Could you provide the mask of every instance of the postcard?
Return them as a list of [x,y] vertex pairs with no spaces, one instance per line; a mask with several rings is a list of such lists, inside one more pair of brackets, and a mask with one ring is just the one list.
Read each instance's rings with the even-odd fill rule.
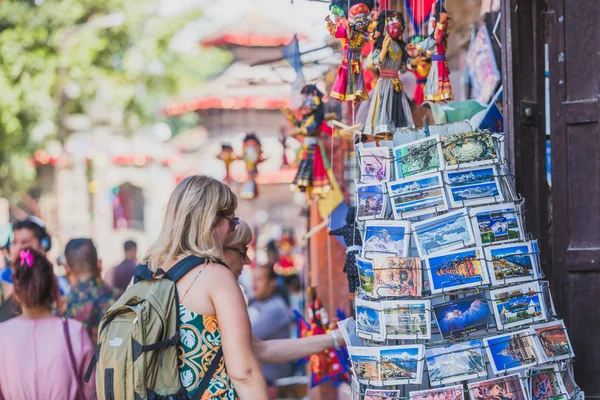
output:
[[529,381],[529,391],[531,400],[566,400],[569,398],[567,394],[561,377],[560,368],[556,365],[555,365],[532,369]]
[[375,282],[374,295],[384,297],[390,296],[401,297],[420,297],[422,294],[423,278],[422,280],[423,269],[421,260],[417,257],[408,258],[404,257],[395,257],[381,254],[377,254],[373,259]]
[[446,187],[451,208],[458,208],[468,206],[498,203],[504,201],[501,185],[498,176],[498,171],[496,167],[491,166],[489,167],[466,169],[462,169],[455,171],[446,171],[444,175]]
[[353,317],[350,317],[338,322],[337,321],[337,325],[345,343],[349,346],[362,346],[363,344],[362,340],[356,334],[356,323]]
[[469,384],[468,387],[471,400],[495,400],[499,399],[522,400],[528,400],[527,394],[523,383],[518,373],[506,376]]
[[438,389],[434,389],[419,391],[411,391],[409,395],[409,400],[464,400],[464,393],[462,385],[457,385],[455,386],[451,386]]
[[413,339],[415,340],[431,338],[431,305],[430,300],[397,300],[395,301],[385,301],[381,302],[383,321],[385,332],[385,339]]
[[388,390],[366,389],[364,400],[397,400],[400,396],[400,390]]
[[543,295],[538,281],[490,291],[490,294],[498,330],[515,327],[547,320],[545,307],[543,303]]
[[380,365],[381,379],[383,384],[388,385],[415,384],[421,384],[424,365],[423,355],[424,353],[424,345],[406,345],[404,346],[397,346],[383,347],[379,348],[380,352]]
[[573,398],[579,390],[578,386],[573,378],[572,365],[568,365],[562,369],[560,373],[561,377],[566,393],[568,394],[569,398]]
[[554,305],[550,289],[550,285],[548,281],[540,281],[540,286],[542,290],[544,302],[545,310],[548,317],[555,317],[558,315]]
[[364,147],[358,149],[360,165],[360,171],[361,175],[359,183],[365,183],[388,182],[391,178],[391,162],[390,149],[386,147]]
[[477,378],[487,377],[487,368],[481,340],[474,340],[466,342],[459,343],[443,347],[427,348],[425,354],[428,372],[431,385],[436,386]]
[[448,210],[448,206],[441,173],[437,173],[411,178],[407,178],[387,183],[395,220],[402,220],[414,217]]
[[483,258],[483,254],[480,248],[470,248],[448,252],[442,255],[433,256],[425,258],[425,264],[429,278],[430,288],[432,293],[438,293],[478,286],[489,282]]
[[365,235],[362,248],[363,256],[368,259],[372,259],[374,255],[385,253],[390,254],[394,254],[400,257],[407,257],[410,244],[411,223],[407,221],[365,221]]
[[495,327],[495,320],[491,309],[486,298],[485,293],[480,293],[475,295],[466,297],[449,302],[432,306],[441,333],[444,339],[459,337],[463,335],[479,331],[483,331],[491,327]]
[[471,166],[490,164],[497,162],[498,158],[498,153],[492,135],[488,132],[469,132],[442,136],[441,139],[442,144],[444,161],[447,169],[456,169]]
[[535,325],[530,327],[531,332],[534,336],[535,341],[541,354],[546,362],[553,362],[566,359],[573,358],[575,355],[569,339],[567,330],[563,320],[559,320],[543,324]]
[[366,300],[358,296],[355,300],[356,330],[357,334],[360,337],[369,339],[375,341],[384,341],[385,337],[380,311],[381,307],[380,303]]
[[361,284],[360,288],[361,292],[373,297],[374,285],[374,271],[372,261],[360,257],[356,257],[356,263],[358,271],[360,283]]
[[385,185],[381,183],[377,183],[373,184],[359,184],[356,186],[357,198],[357,220],[380,219],[384,219],[386,210],[387,198]]
[[357,347],[349,346],[347,348],[350,358],[353,370],[354,373],[358,382],[363,383],[374,384],[374,382],[380,382],[379,363],[379,358],[377,348],[371,347]]
[[475,239],[471,225],[466,210],[459,210],[413,224],[413,234],[419,256],[422,258],[442,252],[464,248],[475,244]]
[[395,159],[396,174],[397,178],[405,178],[411,176],[433,172],[438,172],[444,170],[444,160],[439,136],[430,136],[394,148],[393,152]]
[[471,209],[469,212],[471,218],[476,240],[478,244],[483,245],[521,240],[524,238],[522,229],[520,216],[514,203],[505,203],[491,206],[485,206]]
[[537,365],[540,358],[537,351],[531,334],[528,329],[507,334],[488,338],[483,338],[484,346],[494,373],[496,375],[500,374],[528,368]]
[[484,247],[485,257],[492,283],[492,285],[502,285],[515,283],[535,280],[539,279],[537,263],[532,244],[528,242],[486,247]]

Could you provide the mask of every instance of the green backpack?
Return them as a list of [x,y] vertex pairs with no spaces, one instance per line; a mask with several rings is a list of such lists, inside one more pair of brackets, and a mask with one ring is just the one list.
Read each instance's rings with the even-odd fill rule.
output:
[[[189,256],[179,262],[167,272],[160,269],[154,274],[146,265],[138,265],[134,274],[135,282],[105,314],[99,325],[98,343],[94,356],[84,380],[88,382],[96,365],[96,388],[97,398],[101,400],[181,400],[189,398],[186,389],[182,387],[179,374],[177,348],[180,340],[179,301],[175,283],[188,272],[197,266],[205,263],[206,259],[196,256]],[[222,348],[217,353],[194,395],[193,400],[201,398],[208,386],[222,358]]]

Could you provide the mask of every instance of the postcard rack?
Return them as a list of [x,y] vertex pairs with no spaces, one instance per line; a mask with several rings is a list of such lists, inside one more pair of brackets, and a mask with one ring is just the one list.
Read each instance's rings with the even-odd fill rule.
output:
[[575,358],[564,322],[558,319],[548,282],[541,268],[538,243],[525,229],[523,215],[524,199],[515,194],[502,149],[503,135],[485,131],[427,137],[392,148],[358,147],[356,153],[359,165],[356,230],[361,234],[363,245],[356,262],[361,283],[360,294],[355,298],[356,332],[364,345],[350,349],[354,399],[375,395],[372,391],[385,392],[388,398],[420,400],[432,396],[457,399],[442,393],[446,390],[458,391],[467,399],[473,391],[495,384],[512,390],[512,395],[528,398],[533,384],[553,383],[553,398],[570,399],[582,396],[571,375]]

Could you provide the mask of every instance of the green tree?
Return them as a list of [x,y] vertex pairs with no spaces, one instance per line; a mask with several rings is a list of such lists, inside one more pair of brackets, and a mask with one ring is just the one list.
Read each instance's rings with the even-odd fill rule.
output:
[[47,139],[58,139],[63,145],[69,135],[63,124],[68,114],[83,112],[85,103],[94,98],[100,85],[109,84],[112,89],[116,104],[124,111],[127,130],[133,130],[142,124],[157,119],[157,109],[161,101],[213,73],[228,60],[229,55],[217,50],[203,51],[195,55],[182,54],[171,49],[170,44],[173,37],[187,23],[200,17],[199,11],[194,10],[167,17],[160,15],[157,3],[140,0],[45,0],[25,1],[0,1],[0,196],[7,196],[23,188],[31,178],[31,173],[26,173],[24,161]]

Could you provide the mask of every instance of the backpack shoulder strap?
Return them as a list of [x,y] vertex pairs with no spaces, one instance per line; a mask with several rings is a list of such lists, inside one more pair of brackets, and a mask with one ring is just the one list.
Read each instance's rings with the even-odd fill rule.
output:
[[199,384],[191,400],[200,400],[207,389],[223,357],[223,351],[221,346],[215,355],[208,369]]
[[[174,265],[169,271],[165,272],[161,269],[157,270],[157,275],[163,275],[163,277],[175,282],[176,282],[193,268],[206,262],[206,258],[192,255],[184,258]],[[154,279],[155,275],[150,269],[147,264],[140,264],[135,268],[134,275],[134,283],[141,281]],[[220,260],[215,260],[213,261],[226,267],[228,266]]]

